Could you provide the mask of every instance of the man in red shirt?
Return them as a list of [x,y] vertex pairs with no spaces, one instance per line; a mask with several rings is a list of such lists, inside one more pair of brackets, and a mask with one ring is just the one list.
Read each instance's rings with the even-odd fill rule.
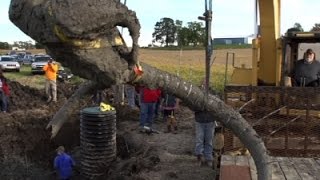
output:
[[4,114],[5,113],[8,111],[8,97],[10,94],[9,85],[8,87],[7,81],[3,74],[1,70],[0,71],[0,94],[1,110]]
[[161,90],[159,89],[151,89],[148,87],[141,87],[140,90],[140,113],[140,128],[143,129],[145,125],[146,126],[150,128],[152,128],[153,118],[155,110],[155,105],[157,101],[161,95]]

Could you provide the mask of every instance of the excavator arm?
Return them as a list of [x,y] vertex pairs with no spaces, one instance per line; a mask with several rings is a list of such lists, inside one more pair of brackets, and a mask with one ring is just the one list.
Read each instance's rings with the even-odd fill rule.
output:
[[252,43],[252,68],[235,68],[233,75],[232,75],[230,84],[239,85],[254,85],[252,86],[261,85],[280,85],[281,73],[281,64],[282,52],[281,47],[280,22],[280,0],[258,0],[257,6],[258,5],[260,25],[259,32],[257,36]]
[[280,6],[281,0],[259,0],[258,3],[259,8],[260,26],[260,31],[261,35],[258,41],[259,42],[260,58],[254,59],[252,60],[257,60],[258,80],[258,84],[267,85],[276,85],[276,86],[280,85],[281,67],[281,58],[282,54],[280,34]]

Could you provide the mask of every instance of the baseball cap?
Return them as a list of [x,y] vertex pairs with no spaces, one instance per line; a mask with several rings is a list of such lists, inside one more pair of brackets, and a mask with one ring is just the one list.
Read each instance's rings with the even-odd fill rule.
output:
[[313,50],[309,48],[309,49],[306,50],[306,54],[315,54]]
[[58,152],[64,152],[65,150],[64,146],[60,146],[55,150]]

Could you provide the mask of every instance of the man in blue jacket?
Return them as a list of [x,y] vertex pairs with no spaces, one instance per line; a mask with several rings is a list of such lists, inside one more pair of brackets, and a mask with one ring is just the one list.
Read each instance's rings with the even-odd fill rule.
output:
[[75,164],[73,159],[69,155],[65,153],[65,149],[63,146],[59,146],[57,149],[57,155],[54,160],[54,168],[57,170],[59,177],[60,180],[70,180],[70,179],[72,175],[72,168]]

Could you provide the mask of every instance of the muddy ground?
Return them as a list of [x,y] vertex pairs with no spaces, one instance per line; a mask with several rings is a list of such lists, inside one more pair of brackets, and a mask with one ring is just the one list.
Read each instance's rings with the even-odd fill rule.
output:
[[[75,112],[71,123],[67,123],[60,132],[55,139],[50,140],[50,131],[45,129],[47,124],[55,113],[73,93],[77,86],[66,83],[58,83],[58,103],[54,104],[47,104],[45,97],[44,90],[38,90],[27,86],[23,86],[16,82],[9,82],[12,93],[10,99],[10,106],[9,113],[0,113],[0,179],[20,180],[21,179],[56,179],[56,175],[52,165],[55,154],[55,150],[57,146],[62,145],[66,147],[67,152],[73,156],[77,164],[74,170],[74,179],[83,179],[80,174],[81,170],[79,166],[80,157],[79,136],[79,112]],[[182,105],[177,115],[179,126],[178,134],[164,133],[166,129],[165,123],[160,119],[156,120],[154,125],[155,129],[159,130],[161,134],[146,134],[138,132],[139,112],[130,109],[125,105],[117,107],[117,159],[105,170],[107,174],[100,179],[107,179],[168,180],[172,179],[191,180],[199,180],[214,179],[216,174],[214,170],[205,166],[199,166],[193,154],[194,144],[194,120],[192,111]],[[90,97],[86,97],[79,105],[79,111],[84,108],[93,105],[90,100]],[[106,101],[110,100],[107,96]]]

